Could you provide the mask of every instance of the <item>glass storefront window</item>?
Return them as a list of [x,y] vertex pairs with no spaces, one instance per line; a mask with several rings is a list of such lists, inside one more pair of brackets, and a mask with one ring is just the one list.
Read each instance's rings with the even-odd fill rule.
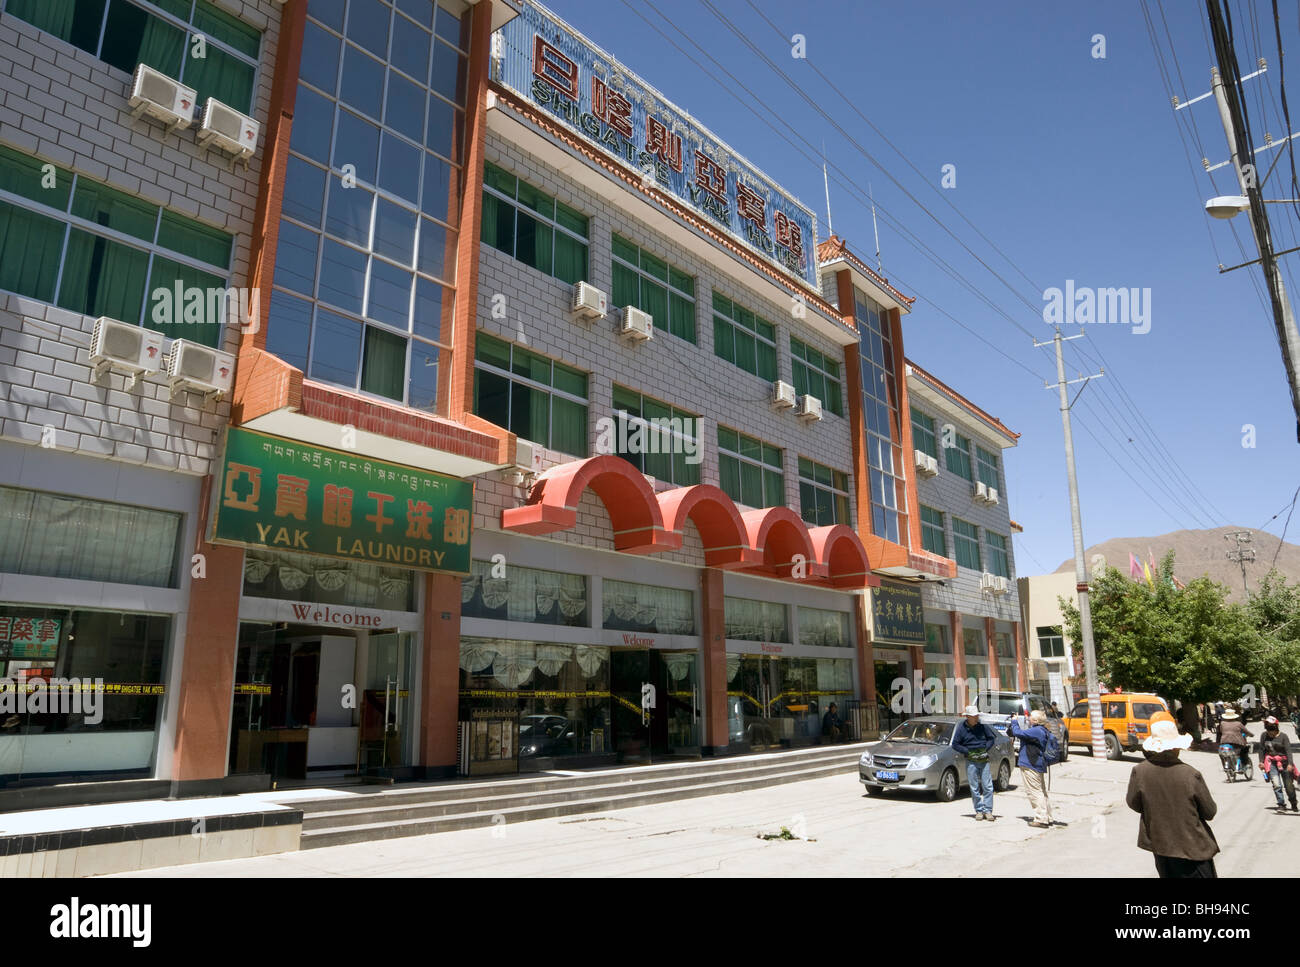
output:
[[800,606],[797,610],[798,617],[800,644],[839,647],[849,647],[853,644],[850,629],[850,618],[848,613]]
[[249,549],[245,555],[243,592],[246,596],[411,612],[416,610],[414,571],[319,556]]
[[843,717],[846,701],[853,699],[852,661],[848,659],[829,659],[727,654],[729,738],[731,744],[747,743],[752,747],[776,746],[799,738],[820,736],[823,716],[832,702],[836,702]]
[[988,657],[983,632],[978,629],[963,628],[963,640],[964,654],[969,656]]
[[476,710],[518,711],[519,717],[519,755],[521,759],[587,754],[602,754],[611,752],[610,649],[601,647],[491,638],[462,637],[460,643],[460,721],[469,721]]
[[958,710],[953,707],[954,697],[949,685],[952,674],[952,666],[945,663],[928,663],[924,663],[924,686],[926,690],[924,697],[930,704],[922,710],[928,714],[941,714],[954,713]]
[[602,588],[603,612],[603,627],[607,629],[652,633],[692,635],[696,633],[694,595],[688,590],[662,587],[605,579]]
[[773,602],[727,596],[724,603],[726,635],[728,639],[779,642],[791,642],[787,605]]
[[1016,652],[1010,634],[1005,632],[995,632],[994,638],[996,654],[1001,659],[1009,659],[1014,661],[1016,657]]
[[474,560],[471,565],[472,574],[462,581],[462,613],[464,617],[494,619],[582,627],[590,627],[586,576],[505,564],[504,578],[490,561]]
[[927,623],[925,627],[926,640],[925,651],[930,653],[943,654],[952,654],[952,649],[948,639],[948,628],[943,625]]
[[146,508],[9,487],[0,487],[0,572],[161,587],[174,587],[181,515]]
[[146,775],[153,761],[171,621],[168,616],[13,605],[0,607],[0,784],[5,786],[44,772],[88,778]]

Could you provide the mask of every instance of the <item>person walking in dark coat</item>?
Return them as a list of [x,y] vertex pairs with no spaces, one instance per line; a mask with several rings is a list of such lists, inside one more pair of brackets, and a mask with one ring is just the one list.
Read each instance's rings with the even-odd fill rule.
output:
[[969,785],[977,821],[991,821],[995,819],[992,811],[994,790],[990,759],[991,751],[996,742],[996,734],[990,726],[981,723],[977,705],[969,705],[964,710],[965,718],[957,727],[952,744],[953,750],[965,756]]
[[1199,770],[1179,760],[1179,751],[1190,746],[1190,736],[1179,734],[1175,723],[1167,719],[1152,722],[1150,735],[1142,743],[1145,760],[1131,771],[1126,800],[1128,807],[1141,814],[1137,847],[1153,853],[1158,875],[1163,878],[1217,878],[1213,858],[1220,850],[1208,822],[1217,813],[1217,807]]
[[1259,747],[1260,755],[1260,769],[1273,787],[1279,812],[1285,811],[1284,792],[1289,800],[1291,812],[1297,811],[1297,799],[1289,741],[1288,737],[1280,731],[1279,721],[1275,716],[1269,716],[1265,720]]

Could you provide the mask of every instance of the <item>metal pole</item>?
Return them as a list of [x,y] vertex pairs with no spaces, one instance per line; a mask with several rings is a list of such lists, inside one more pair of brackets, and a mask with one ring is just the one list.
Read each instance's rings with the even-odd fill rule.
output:
[[1094,757],[1104,757],[1106,753],[1100,702],[1100,691],[1090,609],[1088,577],[1086,568],[1070,415],[1064,366],[1061,333],[1059,327],[1055,331],[1054,341],[1058,378],[1058,386],[1066,455],[1075,559],[1076,585],[1085,668],[1092,746]]

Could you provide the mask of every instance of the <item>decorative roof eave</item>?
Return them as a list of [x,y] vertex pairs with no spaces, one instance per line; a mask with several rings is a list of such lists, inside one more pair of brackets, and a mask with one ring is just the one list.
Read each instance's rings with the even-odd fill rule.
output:
[[905,359],[908,378],[913,378],[946,398],[952,403],[978,418],[992,430],[1000,434],[1009,441],[1009,446],[1015,446],[1021,435],[1011,430],[998,419],[979,407],[909,359]]
[[907,296],[890,284],[888,280],[872,269],[849,250],[845,241],[833,233],[829,238],[819,244],[816,249],[820,269],[837,269],[841,263],[855,275],[855,281],[878,297],[878,300],[890,307],[899,309],[902,314],[908,314],[917,298]]
[[653,204],[661,208],[793,296],[802,299],[805,305],[856,338],[856,328],[845,321],[845,315],[803,280],[788,276],[744,248],[665,192],[651,185],[643,184],[640,176],[584,142],[566,129],[554,123],[543,113],[496,81],[489,81],[489,93],[495,97],[495,107],[506,106],[553,139],[579,154],[622,182],[629,191],[642,195]]

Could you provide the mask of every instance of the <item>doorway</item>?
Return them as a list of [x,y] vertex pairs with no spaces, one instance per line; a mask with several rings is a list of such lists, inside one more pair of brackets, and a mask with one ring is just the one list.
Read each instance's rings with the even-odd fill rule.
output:
[[364,775],[391,777],[411,764],[411,680],[413,660],[412,634],[395,630],[339,632],[306,626],[241,623],[236,663],[232,713],[229,768],[231,773],[268,773],[274,781]]
[[[613,649],[610,654],[612,709],[611,731],[614,749],[624,761],[653,761],[654,756],[699,755],[700,704],[701,700],[697,654],[693,651],[670,651],[655,649]],[[643,696],[653,697],[653,707],[643,710]]]

